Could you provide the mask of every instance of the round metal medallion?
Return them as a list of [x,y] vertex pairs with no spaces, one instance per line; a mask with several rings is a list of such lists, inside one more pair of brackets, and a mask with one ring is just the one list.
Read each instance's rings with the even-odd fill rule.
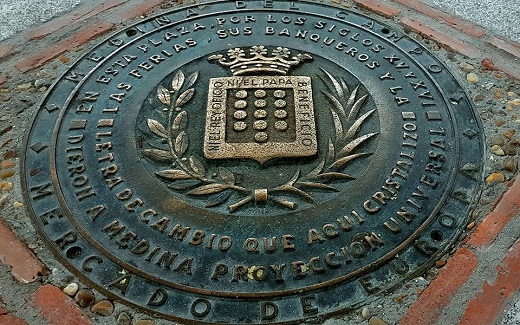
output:
[[28,135],[23,169],[26,198],[39,231],[59,258],[76,274],[108,296],[162,317],[197,323],[289,323],[320,318],[359,306],[374,294],[390,288],[423,271],[457,239],[477,191],[482,171],[483,145],[481,127],[467,96],[444,65],[416,42],[380,22],[346,9],[303,1],[219,1],[180,9],[144,21],[112,36],[81,59],[51,89]]

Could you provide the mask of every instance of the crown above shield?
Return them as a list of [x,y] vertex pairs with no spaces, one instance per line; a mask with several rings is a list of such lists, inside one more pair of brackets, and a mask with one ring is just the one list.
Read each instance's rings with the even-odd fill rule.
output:
[[219,54],[210,56],[207,60],[216,61],[223,66],[230,68],[234,76],[245,75],[252,75],[260,73],[270,73],[286,75],[291,68],[296,66],[305,61],[312,60],[312,56],[308,54],[299,54],[292,56],[291,52],[288,48],[278,47],[269,53],[269,50],[264,46],[253,46],[249,48],[238,48],[229,49],[226,56]]

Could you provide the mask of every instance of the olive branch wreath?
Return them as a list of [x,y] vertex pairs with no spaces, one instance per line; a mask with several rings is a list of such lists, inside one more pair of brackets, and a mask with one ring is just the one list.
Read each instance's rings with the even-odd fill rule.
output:
[[160,178],[167,182],[169,188],[175,191],[186,191],[187,195],[207,198],[206,207],[217,207],[227,202],[234,193],[239,194],[240,199],[227,207],[230,212],[234,212],[252,202],[265,204],[269,200],[285,208],[293,209],[297,208],[297,203],[279,196],[285,194],[290,194],[310,203],[316,203],[309,190],[339,191],[329,183],[334,180],[348,181],[356,179],[342,171],[349,162],[355,159],[373,154],[364,152],[355,153],[359,146],[379,133],[370,133],[358,136],[361,125],[374,113],[375,109],[367,112],[360,116],[360,111],[366,102],[368,95],[358,97],[359,85],[350,92],[345,80],[336,78],[322,68],[326,78],[320,77],[327,86],[329,91],[321,91],[331,104],[330,109],[335,128],[335,136],[329,140],[327,153],[312,171],[303,175],[299,167],[293,177],[284,184],[268,189],[252,189],[239,186],[237,176],[227,168],[219,167],[215,170],[207,170],[203,163],[194,155],[186,156],[189,145],[189,140],[186,130],[188,123],[188,112],[182,108],[193,98],[195,91],[193,87],[199,76],[198,72],[193,73],[187,79],[182,71],[178,71],[171,82],[170,89],[160,86],[157,91],[157,97],[164,106],[162,109],[166,125],[154,119],[147,119],[147,128],[164,143],[168,146],[167,150],[150,144],[154,149],[143,149],[143,155],[156,162],[170,163],[170,167],[154,173]]

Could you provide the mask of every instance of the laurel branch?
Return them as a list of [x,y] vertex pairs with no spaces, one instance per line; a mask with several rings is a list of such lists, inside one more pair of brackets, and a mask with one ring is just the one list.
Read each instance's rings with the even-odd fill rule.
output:
[[[143,154],[151,160],[162,163],[170,163],[170,168],[156,172],[157,176],[167,182],[169,188],[175,191],[185,191],[187,195],[206,198],[206,207],[217,207],[227,202],[234,193],[239,195],[239,200],[229,205],[227,210],[234,212],[256,200],[256,190],[243,187],[237,185],[238,179],[234,173],[225,167],[219,167],[215,170],[207,170],[203,163],[196,157],[187,155],[190,142],[186,129],[188,125],[188,112],[182,108],[193,99],[195,92],[193,86],[198,78],[198,72],[193,73],[187,79],[182,71],[178,71],[171,82],[170,89],[160,86],[157,91],[157,98],[164,105],[162,110],[166,124],[153,119],[147,119],[147,126],[150,131],[169,147],[165,150],[150,144],[154,149],[144,149]],[[297,208],[297,203],[281,197],[280,195],[290,195],[311,203],[316,203],[310,192],[316,190],[339,191],[330,183],[335,180],[350,181],[355,178],[343,172],[347,164],[353,160],[371,154],[365,152],[355,153],[358,147],[379,133],[372,133],[356,136],[361,126],[376,110],[371,110],[359,116],[360,112],[366,101],[368,94],[358,98],[359,85],[351,92],[342,78],[337,79],[324,69],[325,78],[321,78],[330,90],[322,92],[331,105],[330,109],[335,128],[335,137],[330,139],[326,155],[309,173],[302,175],[299,168],[293,177],[284,184],[268,189],[269,201],[286,208],[293,209]]]

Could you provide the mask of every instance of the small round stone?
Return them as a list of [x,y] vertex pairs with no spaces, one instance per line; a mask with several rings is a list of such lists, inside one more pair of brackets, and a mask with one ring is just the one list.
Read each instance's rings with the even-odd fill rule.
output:
[[33,86],[32,83],[23,83],[25,84],[21,84],[17,86],[17,89],[21,91],[24,91],[29,89]]
[[259,109],[261,110],[256,110],[254,114],[255,118],[262,119],[267,117],[268,113],[267,111],[263,110]]
[[14,184],[11,182],[6,181],[2,181],[1,183],[0,181],[0,192],[8,192],[13,190],[14,188]]
[[275,114],[275,117],[279,119],[283,119],[287,117],[288,115],[287,111],[283,110],[276,110],[274,114]]
[[500,118],[495,120],[495,125],[498,127],[500,127],[504,125],[505,123],[506,125],[506,123],[505,119]]
[[254,103],[255,107],[259,108],[263,108],[267,106],[267,102],[265,100],[259,99],[261,100],[256,100]]
[[447,261],[445,260],[439,260],[435,262],[435,264],[437,268],[441,268],[446,265]]
[[286,92],[283,90],[277,90],[274,92],[274,96],[277,98],[285,98],[286,96]]
[[247,107],[247,102],[243,100],[240,100],[236,101],[234,105],[235,107],[235,108],[239,109],[243,109]]
[[129,314],[128,313],[123,311],[124,312],[121,312],[117,318],[117,325],[132,325],[132,320]]
[[155,323],[154,321],[150,320],[137,320],[135,323],[135,325],[154,325]]
[[479,76],[475,73],[472,72],[467,75],[467,81],[473,84],[475,84],[479,82]]
[[503,167],[506,171],[510,172],[514,172],[513,173],[517,171],[517,166],[518,164],[514,157],[507,157],[503,163]]
[[503,148],[498,145],[493,145],[490,150],[492,154],[499,156],[505,156],[505,152],[504,152]]
[[260,132],[256,134],[255,135],[255,140],[258,142],[266,142],[268,139],[268,134],[264,132]]
[[388,323],[387,323],[381,319],[381,318],[377,316],[374,316],[370,318],[369,325],[388,325]]
[[103,316],[107,316],[112,314],[114,310],[114,306],[113,303],[107,300],[102,300],[98,302],[91,308],[92,312]]
[[67,285],[63,290],[64,293],[72,297],[77,293],[79,288],[77,283],[71,283]]
[[243,131],[247,129],[247,125],[246,123],[241,121],[242,122],[238,122],[234,123],[234,130],[237,131]]
[[235,95],[236,98],[242,99],[246,98],[248,94],[247,95],[247,91],[243,90],[238,91]]
[[13,203],[13,207],[16,208],[20,208],[24,206],[24,204],[20,202],[16,201]]
[[514,129],[509,129],[511,130],[507,130],[503,132],[504,137],[508,139],[512,139],[516,132]]
[[40,88],[40,87],[45,85],[46,81],[43,79],[38,79],[34,81],[34,85],[36,88]]
[[77,294],[75,298],[75,300],[78,304],[79,306],[83,307],[87,307],[94,303],[95,299],[95,297],[91,290],[85,289],[81,289]]
[[275,106],[278,108],[283,108],[287,106],[287,102],[284,100],[283,100],[279,99],[281,100],[276,100],[275,102]]
[[476,95],[474,99],[476,102],[479,102],[484,100],[485,98],[485,96],[481,94],[477,95]]
[[516,144],[517,143],[512,141],[503,146],[502,148],[505,154],[506,155],[511,156],[515,156],[518,152],[518,145]]
[[364,320],[368,320],[370,317],[371,313],[369,309],[370,308],[364,307],[363,308],[361,312],[362,316],[362,317]]
[[278,131],[286,131],[288,128],[288,124],[284,121],[279,121],[275,122],[275,129]]
[[3,160],[1,161],[0,162],[0,169],[6,169],[11,168],[16,166],[16,163],[13,161],[7,160]]
[[501,173],[497,172],[493,173],[486,178],[486,182],[489,184],[501,183],[505,182],[505,175]]
[[69,62],[70,60],[70,58],[64,55],[60,57],[59,60],[63,63],[65,64]]
[[471,72],[475,70],[475,67],[472,65],[466,62],[461,62],[459,65],[460,69],[467,73]]
[[499,137],[495,137],[491,139],[491,142],[492,146],[496,146],[495,145],[499,146],[503,146],[505,144],[505,140],[503,138]]
[[267,122],[263,120],[259,120],[254,122],[253,127],[256,130],[263,130],[267,129],[268,125],[268,123]]
[[254,92],[256,98],[264,98],[266,95],[266,91],[264,90],[256,90],[255,93]]
[[238,110],[236,111],[235,111],[233,116],[234,116],[235,119],[242,120],[246,118],[247,118],[248,115],[246,111],[242,110]]

